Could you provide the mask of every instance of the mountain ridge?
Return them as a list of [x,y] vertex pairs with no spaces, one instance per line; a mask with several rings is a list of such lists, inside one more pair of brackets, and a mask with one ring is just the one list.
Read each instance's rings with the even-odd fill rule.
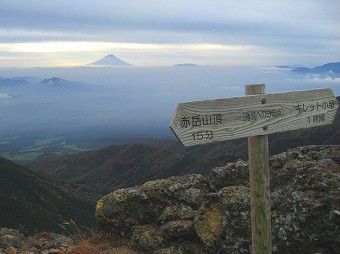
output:
[[72,81],[64,79],[57,77],[54,77],[50,78],[44,79],[38,83],[41,85],[53,87],[63,87],[80,86],[86,86],[87,84],[80,82]]
[[313,76],[315,75],[322,78],[330,78],[334,79],[340,77],[340,62],[336,62],[332,63],[327,63],[323,65],[310,68],[304,67],[297,67],[291,68],[291,72],[292,72],[299,75],[309,75]]
[[23,86],[31,84],[31,83],[23,79],[9,78],[4,78],[0,77],[0,87],[10,87],[19,86]]
[[0,77],[0,88],[6,87],[7,88],[34,86],[40,85],[45,86],[55,87],[57,86],[61,87],[66,86],[70,87],[71,86],[88,86],[88,84],[82,82],[74,81],[69,80],[57,77],[47,78],[44,79],[38,82],[32,82],[28,81],[23,78],[15,78],[17,77],[11,78],[4,78]]
[[307,73],[313,73],[317,74],[331,72],[340,74],[340,62],[335,62],[333,63],[328,63],[320,66],[316,66],[312,68],[302,67],[297,67],[291,70],[294,72]]
[[[214,143],[186,148],[179,146],[177,142],[172,140],[166,141],[150,140],[146,140],[144,144],[133,144],[115,145],[87,152],[82,152],[72,155],[66,156],[62,156],[50,154],[41,155],[37,159],[26,164],[27,167],[62,179],[67,179],[79,184],[88,184],[99,192],[106,193],[111,190],[128,187],[135,185],[141,184],[147,181],[163,178],[175,175],[180,175],[192,173],[207,174],[211,168],[218,166],[222,166],[239,159],[247,160],[248,156],[247,151],[247,138]],[[336,116],[333,124],[324,126],[272,134],[269,139],[269,148],[271,154],[276,154],[285,151],[290,148],[309,145],[340,145],[340,110]]]
[[105,193],[115,189],[127,186],[132,186],[149,180],[181,174],[181,171],[186,172],[186,167],[195,163],[195,159],[188,155],[166,151],[153,147],[141,144],[127,144],[123,145],[115,145],[92,151],[65,156],[51,155],[41,155],[37,161],[26,165],[45,174],[63,179],[67,179],[80,184],[85,184],[95,188],[98,192]]

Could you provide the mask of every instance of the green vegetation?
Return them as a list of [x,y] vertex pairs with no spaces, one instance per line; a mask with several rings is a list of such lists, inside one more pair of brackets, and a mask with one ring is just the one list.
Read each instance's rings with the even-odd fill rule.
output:
[[33,147],[39,147],[48,145],[58,143],[66,140],[66,138],[62,136],[57,137],[44,139],[37,139],[34,143]]
[[63,147],[63,148],[68,149],[74,152],[88,151],[88,149],[80,148],[76,145],[72,144],[65,144]]
[[11,154],[13,153],[8,154],[4,154],[4,157],[11,160],[20,161],[24,161],[37,159],[38,156],[42,154],[38,152],[24,152],[26,153]]
[[75,144],[71,144],[67,143],[67,139],[63,136],[56,137],[43,139],[38,139],[34,140],[33,144],[24,148],[19,150],[14,150],[9,152],[5,152],[0,156],[2,156],[8,159],[20,162],[21,161],[31,161],[37,159],[41,155],[46,153],[65,154],[70,154],[83,151],[87,151],[89,149],[84,149],[79,147]]

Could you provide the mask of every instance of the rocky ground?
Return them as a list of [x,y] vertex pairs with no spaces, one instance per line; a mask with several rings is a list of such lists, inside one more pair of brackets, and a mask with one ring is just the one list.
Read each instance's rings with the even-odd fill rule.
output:
[[[69,237],[52,233],[42,233],[27,237],[12,229],[0,228],[0,254],[113,254],[133,254],[137,253],[154,254],[232,254],[251,253],[251,231],[249,177],[248,163],[241,160],[222,167],[214,168],[207,177],[195,174],[151,181],[137,187],[116,190],[97,201],[96,216],[99,229],[102,233],[97,233],[89,238],[85,237],[80,233]],[[340,146],[307,146],[293,149],[270,158],[272,233],[273,253],[307,254],[340,254]]]
[[122,238],[113,236],[107,233],[97,233],[89,237],[87,237],[80,232],[70,237],[68,237],[58,234],[46,232],[31,236],[25,236],[16,230],[5,228],[0,228],[0,254],[135,254],[138,253],[129,248],[126,240]]
[[10,229],[4,228],[0,228],[0,253],[13,254],[17,253],[28,254],[36,254],[34,253],[48,254],[52,253],[59,254],[66,253],[71,248],[75,245],[73,239],[69,238],[62,235],[51,233],[41,233],[30,237],[26,237],[17,230]]
[[[224,253],[232,254],[251,253],[251,233],[249,175],[247,162],[239,160],[224,167],[214,168],[207,178],[200,175],[186,175],[148,182],[140,186],[115,191],[103,197],[97,204],[96,217],[100,229],[125,238],[131,247],[142,253],[165,254],[194,254],[205,253],[209,254]],[[309,146],[293,149],[270,158],[272,230],[273,253],[319,253],[340,253],[340,146]]]

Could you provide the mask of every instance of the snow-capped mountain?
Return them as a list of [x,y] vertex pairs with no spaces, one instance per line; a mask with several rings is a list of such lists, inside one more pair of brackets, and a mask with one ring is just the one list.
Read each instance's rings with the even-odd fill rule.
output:
[[96,61],[86,65],[86,66],[93,67],[108,67],[125,66],[130,66],[132,65],[128,63],[123,61],[115,56],[111,54],[112,55],[108,55]]

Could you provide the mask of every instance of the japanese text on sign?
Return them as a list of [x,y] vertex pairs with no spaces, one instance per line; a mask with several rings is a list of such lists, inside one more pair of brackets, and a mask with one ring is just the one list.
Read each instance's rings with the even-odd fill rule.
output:
[[282,108],[277,108],[279,109],[266,110],[249,112],[245,112],[243,115],[243,121],[251,121],[259,119],[267,119],[279,117],[284,115],[284,109]]
[[316,114],[318,115],[309,116],[308,119],[309,123],[318,123],[325,122],[326,119],[325,114]]
[[200,116],[202,115],[197,115],[190,117],[184,117],[180,118],[181,129],[182,128],[187,128],[191,126],[194,127],[198,126],[202,126],[213,125],[222,124],[222,118],[221,114],[211,114],[213,115],[208,115]]
[[330,109],[334,109],[335,105],[335,100],[331,100],[327,101],[310,103],[298,103],[297,107],[295,109],[299,111],[299,113],[315,111],[318,111]]
[[170,127],[182,144],[188,146],[228,140],[245,137],[250,137],[260,135],[268,135],[274,133],[329,124],[333,123],[338,107],[338,102],[330,88],[319,89],[271,94],[262,94],[246,96],[180,103],[177,106],[176,111],[171,120]]
[[209,139],[213,139],[214,136],[212,131],[210,130],[204,132],[203,131],[197,132],[192,134],[193,140],[198,140]]

